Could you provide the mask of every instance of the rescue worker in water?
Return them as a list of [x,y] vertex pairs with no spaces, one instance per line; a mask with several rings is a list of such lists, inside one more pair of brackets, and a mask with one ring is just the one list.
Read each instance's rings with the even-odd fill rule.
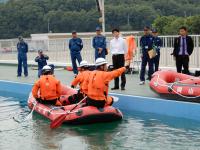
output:
[[53,74],[52,70],[50,66],[47,65],[43,67],[42,71],[42,75],[38,81],[37,80],[33,87],[32,92],[33,97],[40,103],[45,104],[47,104],[60,106],[63,104],[58,100],[60,100],[61,92],[61,85],[60,81],[55,78]]
[[77,94],[75,94],[69,97],[68,99],[71,104],[77,103],[81,100],[86,96],[87,96],[88,90],[88,78],[91,71],[87,70],[90,68],[88,68],[89,66],[87,61],[83,60],[83,62],[82,60],[80,64],[79,68],[80,66],[80,71],[78,75],[74,79],[71,83],[71,87],[73,88],[77,86],[79,83],[80,88]]
[[126,71],[126,68],[128,69],[128,67],[122,67],[113,71],[109,72],[107,72],[107,63],[105,59],[103,58],[98,58],[95,63],[97,70],[91,72],[88,79],[89,80],[88,85],[88,95],[87,93],[88,98],[86,100],[86,104],[89,106],[94,106],[99,108],[103,108],[106,105],[112,105],[113,101],[113,98],[109,96],[108,95],[109,82],[115,78],[119,76],[124,72]]

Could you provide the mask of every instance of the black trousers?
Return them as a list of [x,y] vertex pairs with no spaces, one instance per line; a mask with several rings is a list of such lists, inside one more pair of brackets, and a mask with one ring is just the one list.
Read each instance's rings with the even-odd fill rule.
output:
[[47,100],[43,100],[40,98],[35,99],[40,103],[42,104],[49,105],[56,105],[57,100],[60,100],[58,99]]
[[153,65],[155,73],[157,70],[158,72],[159,67],[160,55],[159,53],[158,55],[156,55],[153,59]]
[[[116,69],[123,67],[125,63],[124,54],[115,54],[117,55],[112,55],[113,66],[115,70]],[[124,87],[125,87],[126,81],[125,73],[124,72],[121,76],[121,88]],[[117,77],[113,80],[116,80],[114,82],[114,86],[115,88],[119,88],[119,77]]]
[[103,108],[105,105],[106,101],[104,100],[94,100],[88,97],[86,100],[86,105],[89,106],[94,106],[98,108]]
[[[187,56],[183,56],[179,55],[181,56],[176,56],[176,64],[177,72],[180,73],[182,72],[182,73],[189,74],[189,56],[185,55]],[[184,68],[184,72],[183,73],[182,70],[182,66]]]
[[80,92],[80,89],[77,94],[72,95],[68,97],[68,99],[70,103],[71,104],[75,104],[81,101],[84,97],[83,93]]

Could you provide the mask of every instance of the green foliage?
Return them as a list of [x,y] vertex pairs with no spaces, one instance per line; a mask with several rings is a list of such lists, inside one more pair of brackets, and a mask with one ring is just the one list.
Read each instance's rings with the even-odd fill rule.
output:
[[153,27],[157,29],[158,30],[160,34],[176,34],[178,33],[178,29],[182,26],[186,26],[187,27],[190,34],[200,34],[200,27],[199,29],[200,23],[200,16],[191,16],[186,18],[184,17],[167,16],[162,16],[164,17],[159,17],[154,20]]
[[[48,32],[48,24],[51,31],[54,32],[71,32],[73,29],[81,32],[90,32],[94,31],[96,26],[99,25],[98,18],[99,20],[100,15],[96,8],[96,0],[10,0],[6,2],[8,0],[0,0],[0,38],[14,38],[19,35],[22,35],[28,37],[32,33],[44,33]],[[187,25],[192,33],[199,33],[199,29],[200,19],[198,15],[200,11],[200,1],[198,0],[150,0],[128,0],[124,1],[120,0],[105,0],[106,31],[110,31],[114,27],[118,27],[123,30],[142,30],[145,25],[154,26],[163,34],[175,34],[179,25],[183,23]],[[188,17],[185,19],[181,17]]]

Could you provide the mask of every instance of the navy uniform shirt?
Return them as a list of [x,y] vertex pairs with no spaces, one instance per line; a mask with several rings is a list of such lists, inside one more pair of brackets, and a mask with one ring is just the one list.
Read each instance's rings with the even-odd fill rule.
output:
[[106,49],[106,40],[105,36],[101,35],[98,35],[94,37],[92,42],[93,46],[94,49],[95,47],[95,50],[99,50],[97,49],[100,48]]
[[38,69],[42,69],[46,64],[47,66],[47,60],[50,58],[48,56],[43,54],[40,58],[40,56],[38,56],[35,58],[35,62],[38,62]]
[[72,38],[71,40],[70,38],[69,45],[70,52],[75,54],[76,53],[80,53],[81,49],[82,51],[83,45],[82,40],[79,38]]
[[157,35],[155,38],[154,36],[153,43],[153,44],[156,50],[157,54],[160,54],[160,49],[162,46],[162,42],[161,37],[160,39]]
[[17,45],[17,49],[19,54],[27,53],[28,51],[28,46],[26,42],[22,41],[23,42],[18,42]]
[[140,43],[142,54],[146,54],[149,52],[147,51],[153,48],[153,36],[151,35],[145,35],[141,37],[140,42]]

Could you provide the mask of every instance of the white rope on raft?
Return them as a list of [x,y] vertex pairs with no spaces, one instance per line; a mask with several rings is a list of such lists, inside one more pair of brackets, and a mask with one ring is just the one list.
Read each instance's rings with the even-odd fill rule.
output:
[[[193,96],[189,97],[191,96],[186,96],[178,92],[172,88],[173,84],[179,83],[178,82],[178,81],[173,83],[172,86],[166,85],[168,84],[163,84],[159,83],[158,79],[159,80],[160,80],[164,82],[167,82],[165,80],[161,79],[159,75],[157,73],[156,76],[158,76],[157,79],[156,84],[157,82],[157,85],[170,88],[173,92],[180,96],[184,98],[191,99],[199,98],[200,96],[200,95],[196,96]],[[192,80],[190,79],[195,79],[196,77],[192,78],[190,78],[185,80],[181,80],[183,81]]]
[[[51,113],[51,111],[57,109],[58,108],[63,108],[63,106],[61,106],[57,107],[57,106],[52,108],[49,110],[46,109],[42,107],[38,106],[36,107],[39,108],[38,112],[40,110]],[[61,113],[55,112],[53,113],[59,115],[63,114],[70,113],[70,114],[78,112],[79,111],[75,111],[69,112],[71,110],[63,110],[63,112]],[[35,109],[38,102],[35,100],[33,103],[34,106],[33,107],[30,114],[28,115],[32,114],[32,113]],[[61,109],[61,110],[62,110],[63,109]]]

